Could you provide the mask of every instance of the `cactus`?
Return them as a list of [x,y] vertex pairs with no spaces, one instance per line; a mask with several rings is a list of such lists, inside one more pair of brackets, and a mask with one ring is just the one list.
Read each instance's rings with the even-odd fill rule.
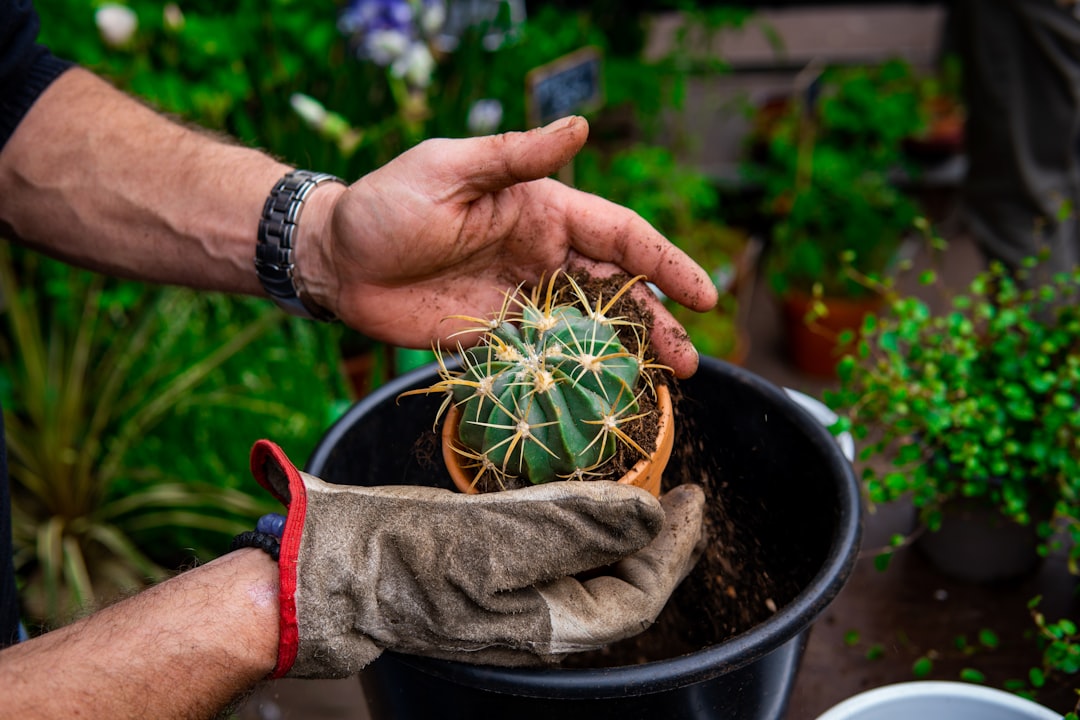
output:
[[[502,309],[490,323],[467,317],[481,325],[482,337],[479,345],[460,352],[461,370],[451,371],[442,363],[439,382],[425,391],[446,391],[448,396],[439,415],[451,402],[460,409],[457,450],[477,472],[473,485],[489,474],[501,488],[520,479],[536,484],[562,479],[579,479],[609,475],[612,469],[603,467],[616,455],[617,443],[624,443],[646,458],[650,454],[626,433],[622,426],[640,418],[639,404],[642,394],[652,388],[646,370],[663,367],[645,360],[645,327],[608,314],[615,303],[639,278],[630,279],[606,304],[600,299],[593,308],[578,283],[565,275],[572,299],[564,303],[556,286],[557,272],[543,290],[539,287],[529,296],[510,292]],[[620,340],[619,333],[633,333],[639,350],[631,353]]]

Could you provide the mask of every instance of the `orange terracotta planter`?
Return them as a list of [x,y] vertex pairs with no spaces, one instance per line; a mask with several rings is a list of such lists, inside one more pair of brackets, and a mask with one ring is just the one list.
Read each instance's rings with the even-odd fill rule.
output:
[[837,364],[844,354],[854,349],[854,343],[845,345],[839,344],[838,337],[843,331],[850,330],[858,333],[867,315],[878,311],[882,303],[881,298],[874,296],[854,300],[843,298],[825,297],[821,299],[828,309],[828,314],[816,320],[813,326],[807,324],[805,319],[815,299],[809,295],[796,291],[790,291],[781,298],[783,320],[787,339],[789,357],[794,367],[807,374],[825,378],[835,377]]
[[[657,405],[659,410],[658,433],[655,452],[648,458],[642,458],[623,476],[617,481],[622,484],[631,484],[646,490],[656,497],[660,496],[662,475],[670,458],[674,441],[674,424],[672,403],[669,390],[666,386],[658,384],[656,388],[657,392]],[[454,483],[459,491],[469,494],[477,494],[478,490],[473,486],[473,473],[471,468],[462,467],[462,456],[453,450],[453,444],[457,442],[457,430],[460,419],[460,409],[451,405],[442,429],[442,449],[444,461]]]

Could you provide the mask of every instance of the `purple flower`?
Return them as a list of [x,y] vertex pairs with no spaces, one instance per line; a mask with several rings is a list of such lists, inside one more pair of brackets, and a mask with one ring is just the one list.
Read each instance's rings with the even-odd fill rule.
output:
[[438,31],[445,16],[444,0],[352,0],[339,16],[338,30],[347,36],[358,57],[386,66],[400,62],[407,53],[416,54],[414,46],[419,43],[426,43],[432,34]]

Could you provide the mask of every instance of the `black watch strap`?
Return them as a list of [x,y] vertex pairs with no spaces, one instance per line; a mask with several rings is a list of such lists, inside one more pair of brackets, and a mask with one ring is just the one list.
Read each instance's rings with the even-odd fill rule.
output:
[[279,560],[281,540],[280,537],[271,534],[255,531],[246,531],[234,537],[230,545],[230,551],[234,551],[241,548],[250,547],[260,549],[270,555],[275,561]]
[[282,177],[271,191],[264,206],[258,229],[255,262],[256,273],[264,289],[281,308],[293,315],[330,322],[335,319],[333,314],[306,296],[295,274],[294,253],[296,232],[305,201],[318,185],[328,182],[345,183],[334,175],[303,170],[293,170]]

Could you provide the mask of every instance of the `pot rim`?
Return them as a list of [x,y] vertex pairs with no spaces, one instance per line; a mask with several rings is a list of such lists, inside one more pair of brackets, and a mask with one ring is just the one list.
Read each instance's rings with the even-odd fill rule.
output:
[[[834,537],[820,569],[798,595],[765,621],[714,646],[677,657],[635,665],[604,668],[521,668],[478,665],[393,653],[395,659],[431,675],[500,693],[541,698],[592,698],[650,694],[701,682],[748,665],[804,633],[846,584],[856,561],[862,533],[861,497],[854,469],[827,428],[779,387],[752,372],[719,359],[702,356],[699,369],[715,372],[752,387],[778,406],[789,408],[791,421],[821,450],[830,472],[839,479],[836,489],[839,510]],[[315,448],[304,470],[318,476],[333,448],[355,420],[374,407],[393,399],[433,372],[434,364],[416,369],[393,380],[358,402],[329,428]]]

